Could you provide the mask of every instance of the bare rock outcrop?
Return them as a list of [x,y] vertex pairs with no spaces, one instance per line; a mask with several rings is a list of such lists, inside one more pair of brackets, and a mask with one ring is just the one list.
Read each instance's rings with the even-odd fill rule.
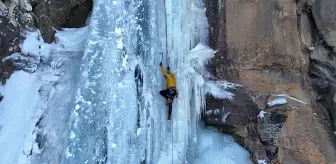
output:
[[[223,79],[238,83],[246,87],[252,100],[251,104],[257,105],[259,109],[266,112],[263,117],[245,124],[231,131],[223,131],[233,134],[240,143],[254,154],[255,159],[267,158],[268,163],[320,163],[336,163],[336,143],[334,134],[335,118],[336,91],[334,74],[336,67],[334,62],[335,48],[335,21],[336,14],[334,10],[336,2],[332,0],[319,1],[315,0],[299,0],[295,1],[279,0],[275,1],[263,0],[225,0],[215,1],[205,0],[207,17],[210,26],[209,31],[209,45],[218,51],[208,67],[211,73],[218,79]],[[286,105],[271,107],[266,104],[268,95],[276,95],[283,94],[291,97]],[[230,103],[220,103],[218,109],[230,108]],[[226,125],[208,123],[208,125],[216,126],[220,129],[227,129]],[[243,113],[237,120],[246,119]],[[240,107],[235,105],[236,111],[241,111]]]
[[336,56],[336,15],[334,9],[336,6],[336,2],[331,0],[327,0],[325,1],[313,1],[307,5],[310,9],[308,13],[313,17],[312,22],[316,24],[316,42],[314,42],[314,48],[310,54],[310,59],[311,61],[309,73],[310,73],[312,80],[313,87],[315,92],[311,93],[314,95],[314,102],[318,104],[322,109],[318,112],[322,112],[326,115],[330,115],[330,119],[333,120],[334,127],[336,127],[336,79],[334,75],[336,67],[336,60],[334,59]]
[[36,19],[35,21],[37,26],[40,30],[43,38],[45,42],[50,43],[54,42],[55,29],[60,30],[64,27],[75,28],[81,27],[85,25],[85,21],[91,10],[93,5],[93,0],[83,0],[79,1],[69,0],[48,0],[44,1],[40,0],[42,1],[37,1],[33,8],[33,11]]
[[245,126],[251,122],[257,122],[257,116],[261,110],[255,103],[246,89],[242,87],[235,89],[230,89],[230,92],[233,93],[235,98],[231,100],[227,99],[221,99],[214,97],[210,95],[207,95],[206,100],[206,108],[204,112],[205,117],[203,119],[207,125],[218,126],[216,127],[221,127],[221,131],[228,133],[232,133]]
[[[24,30],[29,30],[33,28],[33,24],[32,17],[30,14],[31,8],[30,4],[25,0],[14,0],[12,1],[5,1],[5,4],[0,0],[0,58],[1,60],[15,52],[19,52],[20,50],[19,44],[22,39],[24,35]],[[7,80],[12,73],[14,69],[12,63],[8,62],[1,62],[0,67],[0,79],[3,84]]]
[[335,53],[336,51],[336,47],[335,49],[336,43],[336,16],[335,12],[336,2],[332,0],[322,0],[324,1],[319,0],[315,0],[311,2],[310,3],[313,17],[317,27],[323,38],[326,42],[332,49]]

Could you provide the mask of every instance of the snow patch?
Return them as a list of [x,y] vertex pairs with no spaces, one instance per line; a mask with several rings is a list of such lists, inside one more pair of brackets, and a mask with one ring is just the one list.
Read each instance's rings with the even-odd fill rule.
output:
[[207,112],[206,110],[206,115],[212,115],[213,114],[213,110],[208,110]]
[[258,164],[267,164],[266,160],[258,160]]
[[75,131],[71,131],[70,134],[70,139],[74,139],[76,136],[77,135],[73,132]]
[[24,56],[39,56],[45,59],[47,59],[51,53],[52,50],[56,48],[56,44],[55,43],[49,44],[45,43],[43,39],[39,30],[32,32],[27,32],[25,38],[26,36],[26,38],[20,46],[22,52]]
[[[39,31],[31,32],[26,32],[26,38],[20,46],[22,54],[14,53],[3,61],[12,60],[18,64],[29,64],[27,65],[20,65],[33,74],[22,71],[17,71],[13,73],[4,86],[0,86],[1,90],[4,95],[4,99],[0,103],[0,127],[2,127],[0,134],[0,155],[1,153],[0,163],[27,163],[35,157],[41,157],[41,159],[49,155],[52,160],[54,156],[59,156],[63,151],[64,145],[60,146],[58,142],[64,133],[68,134],[70,131],[64,132],[64,122],[58,122],[61,116],[67,114],[60,110],[65,109],[70,112],[68,107],[63,105],[72,98],[67,99],[67,95],[71,96],[71,92],[70,88],[72,84],[71,78],[64,78],[65,82],[59,79],[65,75],[68,70],[72,70],[72,66],[77,63],[70,63],[73,65],[61,68],[67,71],[58,69],[68,60],[74,56],[74,52],[84,48],[86,35],[84,31],[88,29],[86,28],[75,30],[65,30],[56,34],[58,41],[57,43],[48,44],[44,43]],[[44,142],[44,136],[46,132],[48,135],[48,150],[41,147],[40,142]],[[57,96],[59,93],[65,100],[61,105],[57,98],[50,100],[50,96]],[[41,126],[41,119],[51,117],[57,121],[50,120]],[[55,109],[47,113],[51,115],[42,115],[50,108]],[[51,132],[41,131],[40,126],[46,129]],[[60,52],[64,53],[65,57],[61,57]],[[61,92],[65,89],[66,93]],[[59,127],[55,126],[56,122]],[[58,130],[56,135],[55,129]]]
[[257,117],[262,118],[264,118],[264,114],[268,113],[264,111],[260,111]]
[[224,99],[233,99],[234,94],[228,91],[225,90],[229,88],[234,88],[238,86],[239,85],[234,85],[225,81],[207,81],[206,84],[206,93],[207,93],[217,98]]
[[231,113],[229,112],[225,114],[222,118],[222,122],[225,123],[228,117]]
[[31,144],[35,142],[34,139],[35,139],[31,132],[35,129],[35,124],[40,117],[36,114],[36,107],[38,100],[38,91],[42,84],[35,75],[32,75],[23,71],[18,71],[13,73],[7,81],[5,86],[0,86],[4,88],[3,89],[4,98],[0,103],[0,125],[2,125],[2,128],[0,132],[0,146],[1,144],[0,155],[1,153],[0,163],[26,163],[26,156],[22,152],[30,153]]
[[274,98],[276,99],[270,100],[267,104],[268,106],[272,106],[279,105],[287,104],[287,100],[285,96],[284,96],[279,95]]
[[32,150],[33,148],[33,154],[41,154],[42,152],[43,151],[39,148],[38,143],[35,142],[33,145]]
[[69,148],[70,147],[67,147],[65,153],[65,154],[67,158],[72,157],[73,157],[73,154],[70,153]]
[[75,105],[75,110],[76,110],[80,109],[80,105],[78,104]]
[[114,148],[118,147],[117,146],[117,144],[113,143],[111,143],[111,147]]
[[305,105],[309,104],[305,102],[296,98],[290,96],[286,94],[280,94],[278,95],[272,95],[275,96],[275,99],[272,100],[267,103],[270,106],[278,105],[287,104],[287,98],[303,104]]
[[55,35],[55,42],[50,44],[44,42],[44,41],[39,30],[32,32],[27,32],[25,38],[26,36],[26,38],[20,46],[21,50],[22,53],[26,56],[31,55],[36,56],[40,56],[46,58],[48,58],[52,51],[83,51],[87,37],[87,35],[89,28],[88,26],[85,27],[73,29],[65,28],[61,30],[63,31],[57,31]]

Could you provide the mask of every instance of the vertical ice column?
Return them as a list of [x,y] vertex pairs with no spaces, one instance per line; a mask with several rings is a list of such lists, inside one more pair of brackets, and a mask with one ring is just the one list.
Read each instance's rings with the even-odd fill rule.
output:
[[[166,1],[167,16],[168,44],[168,52],[170,59],[170,65],[176,73],[178,83],[177,87],[180,92],[179,98],[173,106],[173,133],[174,141],[173,145],[176,150],[174,154],[174,160],[183,162],[186,157],[187,149],[190,143],[189,141],[196,141],[196,130],[198,119],[200,116],[200,109],[204,101],[204,94],[202,88],[203,74],[196,76],[189,76],[186,69],[188,64],[191,64],[191,59],[188,59],[188,52],[199,43],[207,44],[208,25],[202,0],[194,0],[180,1],[174,0],[176,1]],[[197,71],[203,71],[202,69]]]

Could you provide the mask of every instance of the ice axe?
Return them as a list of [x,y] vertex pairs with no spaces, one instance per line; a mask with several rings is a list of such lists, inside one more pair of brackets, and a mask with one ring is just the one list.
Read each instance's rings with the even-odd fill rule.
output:
[[163,59],[163,52],[162,52],[158,55],[161,55],[161,63]]
[[[170,59],[168,56],[166,63],[167,61],[167,65],[169,68],[169,63]],[[161,64],[163,60],[163,52],[160,53],[161,57]]]

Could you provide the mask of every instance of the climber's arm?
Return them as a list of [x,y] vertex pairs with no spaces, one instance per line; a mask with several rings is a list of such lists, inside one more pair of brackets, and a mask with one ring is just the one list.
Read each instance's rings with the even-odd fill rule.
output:
[[160,64],[161,73],[162,72],[164,76],[168,76],[166,75],[168,74],[162,65],[162,61]]

